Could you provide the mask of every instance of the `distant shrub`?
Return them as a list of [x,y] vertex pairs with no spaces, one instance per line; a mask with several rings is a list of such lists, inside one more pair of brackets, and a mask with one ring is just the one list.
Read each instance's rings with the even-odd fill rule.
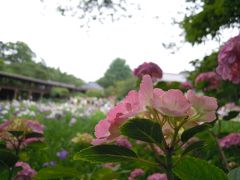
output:
[[50,92],[50,96],[53,97],[65,97],[69,96],[69,90],[65,88],[55,87],[53,87]]
[[104,91],[103,90],[93,89],[89,89],[88,91],[87,89],[86,95],[89,97],[99,97],[97,98],[103,97],[104,93]]

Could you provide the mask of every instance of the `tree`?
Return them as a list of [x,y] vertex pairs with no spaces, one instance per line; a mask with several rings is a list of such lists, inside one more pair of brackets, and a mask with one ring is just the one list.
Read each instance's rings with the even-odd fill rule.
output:
[[37,55],[32,51],[28,45],[23,42],[15,42],[17,43],[10,42],[4,43],[0,41],[0,70],[3,71],[11,73],[18,74],[35,78],[47,80],[57,81],[72,84],[79,86],[83,84],[82,80],[72,75],[67,74],[62,72],[58,69],[47,67],[43,59],[42,62],[35,62],[34,59]]
[[17,62],[21,63],[22,62],[28,62],[32,61],[32,59],[36,57],[35,53],[30,49],[28,45],[23,42],[19,42],[19,41],[15,43],[11,42],[4,43],[0,41],[0,58],[9,63]]
[[132,74],[131,70],[128,65],[127,66],[125,60],[121,59],[122,58],[117,58],[111,63],[109,68],[107,70],[102,78],[97,81],[99,84],[106,88],[107,87],[111,86],[115,84],[115,82],[122,80],[125,80],[131,77],[132,75]]
[[239,27],[240,23],[240,0],[198,0],[200,1],[194,0],[187,0],[186,1],[191,3],[189,7],[193,7],[187,9],[190,10],[190,15],[185,17],[181,24],[181,25],[185,32],[185,40],[193,44],[200,43],[204,41],[209,34],[212,38],[216,38],[216,35],[221,34],[221,30],[225,28],[234,27]]
[[[67,0],[63,0],[59,2],[56,8],[58,12],[59,12],[64,16],[75,16],[81,19],[81,20],[85,20],[85,25],[87,24],[88,25],[90,21],[93,21],[98,20],[99,22],[103,22],[104,20],[109,19],[112,21],[118,20],[122,17],[131,17],[131,14],[129,14],[128,9],[133,6],[136,6],[137,10],[141,8],[134,2],[130,2],[125,0],[79,0],[71,1]],[[40,0],[44,3],[48,2],[44,0]]]

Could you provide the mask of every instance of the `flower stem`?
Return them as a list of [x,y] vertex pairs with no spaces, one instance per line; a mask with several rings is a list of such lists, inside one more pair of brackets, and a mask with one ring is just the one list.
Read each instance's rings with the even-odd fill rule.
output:
[[172,155],[173,151],[172,153],[172,148],[168,148],[166,152],[166,172],[168,180],[174,180],[174,175],[172,171],[173,165],[172,159]]
[[223,150],[220,145],[217,137],[214,132],[210,131],[208,132],[211,134],[215,141],[219,152],[222,160],[223,162],[224,167],[225,165],[225,170],[226,168],[229,172],[230,170],[230,168],[229,168],[227,159]]

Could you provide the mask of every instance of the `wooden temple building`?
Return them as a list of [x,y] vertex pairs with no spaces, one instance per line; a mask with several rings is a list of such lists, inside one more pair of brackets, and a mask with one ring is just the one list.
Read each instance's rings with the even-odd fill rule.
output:
[[42,98],[43,97],[48,97],[50,93],[51,89],[51,88],[56,87],[64,88],[68,89],[70,93],[73,92],[84,92],[84,91],[81,87],[77,87],[74,85],[58,82],[49,80],[45,80],[37,79],[30,77],[14,74],[0,71],[0,100],[9,100],[16,99],[20,97],[26,99],[38,100]]

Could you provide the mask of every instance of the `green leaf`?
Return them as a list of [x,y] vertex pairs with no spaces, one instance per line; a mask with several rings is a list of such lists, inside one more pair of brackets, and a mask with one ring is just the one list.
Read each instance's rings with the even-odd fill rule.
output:
[[227,114],[229,115],[224,116],[223,119],[224,120],[228,121],[229,120],[233,119],[233,118],[237,117],[240,112],[238,111],[231,111]]
[[206,123],[199,125],[186,130],[182,133],[181,138],[182,141],[185,142],[187,141],[196,134],[205,130],[213,126],[210,125],[212,124]]
[[57,166],[53,167],[49,167],[41,169],[34,178],[36,180],[41,180],[52,179],[67,178],[79,178],[80,174],[81,173],[77,170],[73,168],[60,166]]
[[132,119],[125,123],[121,128],[121,134],[137,140],[145,141],[146,142],[159,144],[162,142],[163,136],[161,132],[161,127],[159,124],[148,119],[139,119],[135,118],[137,119]]
[[13,135],[13,136],[18,137],[22,135],[23,135],[24,132],[22,131],[7,131]]
[[102,163],[111,162],[121,162],[137,160],[137,155],[131,150],[127,148],[116,145],[99,145],[97,146],[92,146],[88,148],[82,150],[74,155],[74,160],[83,160],[93,162],[98,162]]
[[195,142],[187,146],[185,150],[183,151],[182,155],[184,155],[194,150],[199,149],[203,147],[204,147],[204,142],[202,141],[198,141],[196,142]]
[[27,149],[32,149],[36,150],[45,149],[48,147],[47,144],[40,141],[36,141],[38,142],[33,142],[27,145]]
[[240,167],[239,167],[237,168],[236,168],[232,170],[228,173],[228,179],[231,180],[239,180],[240,174]]
[[18,161],[18,157],[11,152],[7,150],[1,149],[0,150],[0,169],[3,169],[14,166],[17,161]]
[[187,180],[226,180],[228,179],[226,174],[219,168],[215,166],[208,163],[207,161],[191,157],[188,157],[184,158],[180,161],[177,164],[173,169],[173,171],[180,179]]
[[0,149],[6,149],[6,143],[2,141],[0,141]]

